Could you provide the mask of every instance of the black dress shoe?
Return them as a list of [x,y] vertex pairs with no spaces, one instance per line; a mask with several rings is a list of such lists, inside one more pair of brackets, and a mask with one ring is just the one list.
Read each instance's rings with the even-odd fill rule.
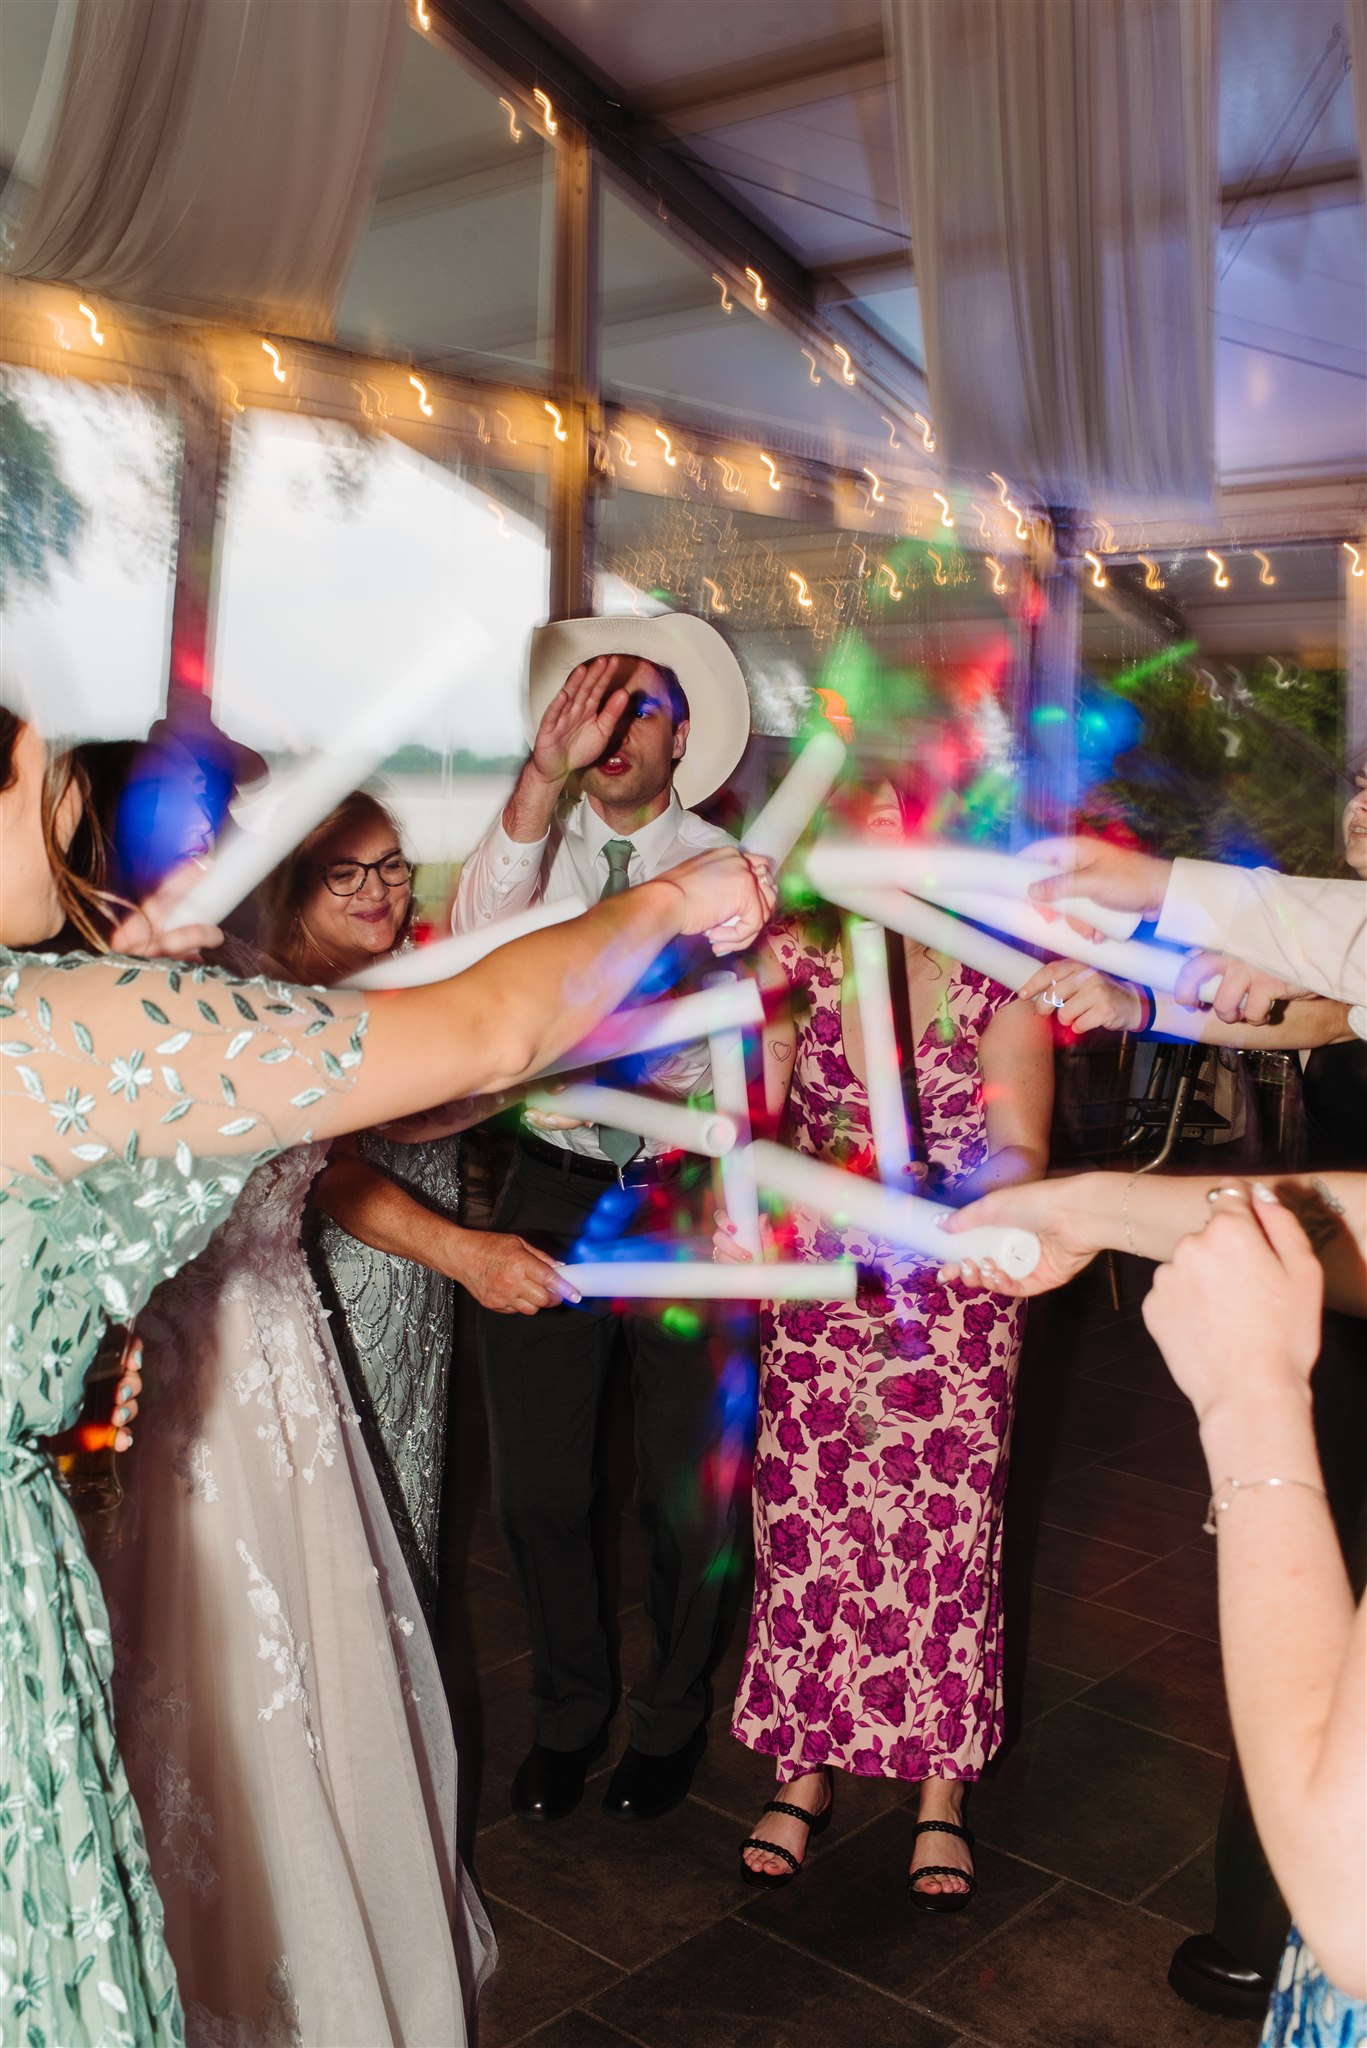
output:
[[1249,1965],[1240,1963],[1212,1934],[1200,1934],[1187,1938],[1174,1953],[1168,1973],[1169,1986],[1185,2001],[1208,2013],[1230,2017],[1260,2019],[1265,2015],[1273,1986],[1271,1979]]
[[581,1799],[588,1770],[606,1748],[607,1733],[605,1725],[587,1746],[567,1751],[553,1750],[535,1742],[515,1775],[511,1791],[512,1811],[525,1820],[554,1821],[569,1816]]
[[604,1811],[613,1817],[628,1821],[643,1821],[657,1818],[674,1808],[687,1796],[695,1769],[706,1748],[706,1730],[701,1726],[683,1748],[669,1755],[657,1756],[643,1754],[629,1745],[612,1776],[603,1800]]

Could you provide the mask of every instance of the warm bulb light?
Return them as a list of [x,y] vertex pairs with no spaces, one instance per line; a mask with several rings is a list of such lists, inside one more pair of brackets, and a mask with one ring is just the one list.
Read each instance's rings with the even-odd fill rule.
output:
[[549,401],[544,401],[544,409],[552,419],[554,437],[559,443],[566,443],[568,438],[567,432],[563,425],[563,418],[560,409],[553,403]]
[[934,573],[934,581],[938,587],[946,587],[948,579],[945,573],[942,559],[935,549],[927,548],[927,554],[935,566]]
[[430,32],[431,26],[431,16],[424,0],[415,0],[415,14],[419,28],[425,33]]
[[1000,564],[995,557],[989,555],[985,557],[985,562],[992,572],[992,589],[994,594],[1004,594],[1007,588],[1005,580]]
[[762,311],[767,309],[768,301],[763,289],[763,280],[758,271],[746,266],[745,275],[752,282],[756,310]]
[[1093,574],[1091,580],[1094,588],[1103,589],[1107,587],[1107,580],[1100,557],[1093,551],[1087,549],[1084,553],[1084,560],[1092,566]]
[[1253,552],[1260,565],[1259,583],[1268,587],[1274,586],[1277,580],[1271,569],[1269,557],[1262,551],[1254,548]]
[[781,491],[781,484],[779,480],[775,462],[768,454],[761,451],[760,456],[761,462],[766,465],[769,470],[769,487],[776,492]]
[[96,315],[90,306],[84,302],[79,302],[78,309],[87,320],[90,326],[92,338],[96,345],[101,347],[104,345],[105,337],[98,324]]
[[1145,567],[1146,571],[1144,587],[1150,591],[1161,591],[1166,587],[1156,560],[1141,554],[1138,559]]
[[702,577],[703,584],[710,594],[711,599],[710,608],[714,613],[723,614],[728,612],[731,608],[723,601],[719,585],[711,577]]
[[271,359],[273,366],[273,374],[276,380],[283,384],[286,380],[286,374],[281,367],[281,359],[279,349],[268,341],[263,340],[261,346]]
[[1359,549],[1350,542],[1344,541],[1342,545],[1351,558],[1350,575],[1357,579],[1362,579],[1365,573]]
[[791,569],[788,573],[788,578],[796,587],[796,599],[799,607],[805,610],[812,608],[813,600],[810,595],[805,579],[800,572]]
[[834,344],[834,353],[841,361],[841,373],[842,381],[848,386],[853,386],[856,382],[856,376],[852,366],[850,354],[842,345]]
[[894,450],[900,446],[896,436],[894,423],[887,415],[880,415],[881,422],[889,427],[889,444]]
[[899,586],[895,573],[890,564],[884,563],[879,566],[876,581],[886,580],[889,593],[894,600],[900,602],[904,594],[903,589]]
[[414,374],[410,374],[408,381],[413,388],[417,391],[420,410],[425,417],[431,418],[433,414],[433,408],[429,399],[427,389],[422,380]]
[[671,439],[662,429],[656,428],[655,433],[657,438],[661,440],[663,447],[663,458],[666,466],[673,468],[677,466],[677,459],[673,453]]
[[926,451],[932,453],[936,452],[936,443],[931,425],[926,416],[919,412],[913,412],[912,419],[921,427],[923,446]]
[[869,468],[865,465],[863,472],[871,481],[871,502],[880,504],[885,502],[885,496],[882,490],[880,478]]
[[522,135],[522,130],[518,123],[514,104],[508,98],[499,98],[499,105],[508,113],[510,139],[516,142],[520,142]]
[[547,135],[553,137],[557,132],[558,125],[553,116],[552,104],[548,96],[539,89],[534,89],[533,97],[542,108],[544,124]]
[[801,352],[808,361],[810,366],[809,373],[809,381],[814,385],[819,385],[822,380],[817,370],[816,359],[813,353],[804,347]]
[[733,300],[729,297],[726,280],[718,273],[714,272],[711,279],[719,285],[721,295],[720,302],[722,311],[728,315],[733,309]]
[[1205,556],[1215,566],[1214,587],[1221,590],[1229,589],[1229,579],[1224,561],[1215,551],[1208,549]]
[[941,524],[945,529],[950,530],[954,529],[955,522],[949,507],[949,502],[945,494],[937,490],[932,490],[932,495],[940,506],[941,512]]
[[632,444],[623,431],[614,429],[611,436],[620,444],[623,464],[628,467],[637,467],[636,462],[632,454]]

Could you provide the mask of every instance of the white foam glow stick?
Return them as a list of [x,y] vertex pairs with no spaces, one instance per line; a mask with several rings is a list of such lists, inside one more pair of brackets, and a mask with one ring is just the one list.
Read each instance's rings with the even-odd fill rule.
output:
[[671,1147],[717,1158],[729,1152],[737,1142],[736,1125],[725,1115],[632,1091],[587,1084],[573,1084],[555,1091],[537,1090],[526,1097],[529,1109],[581,1118],[586,1122],[624,1131]]
[[912,1149],[901,1080],[883,927],[867,919],[854,917],[847,924],[863,1042],[867,1092],[879,1178],[886,1186],[907,1189],[912,1160]]
[[1016,990],[1038,970],[1040,961],[940,909],[900,890],[842,887],[831,899],[860,917],[870,919],[961,962]]
[[[983,849],[925,843],[827,839],[819,842],[808,857],[807,874],[813,885],[828,895],[841,885],[899,887],[936,902],[948,902],[948,892],[972,891],[1028,903],[1029,885],[1059,873],[1045,863]],[[1062,914],[1075,916],[1118,940],[1129,939],[1140,921],[1138,914],[1105,908],[1079,895],[1051,906]]]
[[[738,1244],[757,1259],[761,1254],[758,1193],[747,1157],[751,1133],[744,1042],[741,1032],[711,1033],[709,1047],[714,1100],[717,1110],[729,1118],[738,1133],[735,1148],[722,1155],[719,1169],[724,1209],[734,1229]],[[731,975],[714,977],[714,985],[723,985],[736,979]]]
[[394,686],[386,685],[329,747],[273,779],[252,829],[238,826],[224,835],[212,865],[175,908],[177,923],[219,922],[255,888],[347,794],[364,782],[393,751],[414,736],[487,659],[492,644],[488,634],[468,618],[437,641]]
[[627,1262],[563,1262],[559,1269],[582,1297],[665,1300],[698,1299],[851,1301],[857,1296],[857,1267],[850,1261],[823,1263],[790,1262],[714,1263],[704,1257],[696,1261],[658,1260]]
[[934,1261],[993,1260],[1003,1272],[1018,1280],[1033,1272],[1042,1252],[1039,1239],[1033,1232],[985,1225],[950,1237],[939,1226],[953,1212],[947,1207],[904,1193],[899,1193],[768,1141],[757,1141],[751,1148],[751,1162],[760,1186],[833,1222],[857,1227],[884,1241],[917,1252]]
[[708,1038],[715,1032],[758,1025],[763,1022],[763,1004],[757,983],[748,978],[679,998],[614,1013],[560,1060],[543,1070],[544,1074],[557,1073],[624,1057],[644,1054]]
[[339,985],[360,990],[388,990],[428,985],[461,972],[510,942],[583,914],[587,907],[581,898],[572,897],[537,905],[503,920],[377,962]]
[[770,858],[776,869],[782,865],[831,789],[844,762],[846,746],[833,731],[819,732],[808,741],[785,777],[741,839],[747,851]]
[[935,891],[936,899],[951,909],[1040,947],[1052,957],[1064,957],[1091,965],[1112,976],[1171,994],[1188,956],[1164,946],[1141,941],[1104,939],[1096,941],[1085,938],[1061,919],[1050,919],[1031,903],[975,893]]

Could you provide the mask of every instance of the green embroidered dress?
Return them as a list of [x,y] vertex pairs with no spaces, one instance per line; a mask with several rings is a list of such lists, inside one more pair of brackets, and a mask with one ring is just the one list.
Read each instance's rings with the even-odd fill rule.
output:
[[366,1020],[358,998],[227,979],[209,970],[79,956],[16,955],[0,949],[0,2039],[10,2048],[155,2048],[183,2041],[182,2015],[140,1823],[116,1748],[110,1702],[110,1640],[103,1598],[41,1440],[73,1422],[104,1324],[129,1321],[156,1285],[200,1252],[259,1164],[308,1137],[319,1102],[353,1084]]

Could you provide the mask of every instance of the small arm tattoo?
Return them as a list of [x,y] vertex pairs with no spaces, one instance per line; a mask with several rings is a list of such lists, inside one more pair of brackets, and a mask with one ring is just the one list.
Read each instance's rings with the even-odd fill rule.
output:
[[775,1058],[784,1063],[792,1058],[794,1048],[792,1044],[786,1040],[781,1039],[768,1041],[768,1048]]
[[1319,1255],[1344,1229],[1344,1207],[1324,1181],[1316,1177],[1307,1186],[1296,1183],[1284,1184],[1278,1191],[1285,1206],[1289,1208],[1300,1223],[1314,1251]]

